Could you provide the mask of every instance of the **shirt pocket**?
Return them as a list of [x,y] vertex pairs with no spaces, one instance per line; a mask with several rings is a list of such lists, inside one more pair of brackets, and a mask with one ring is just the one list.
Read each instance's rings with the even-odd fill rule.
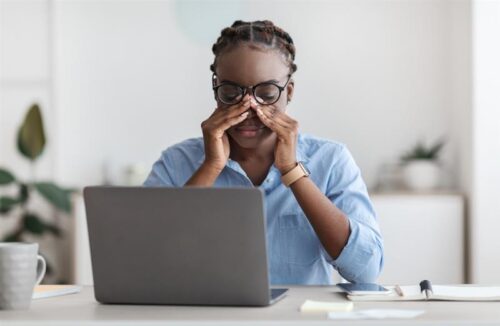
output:
[[279,221],[281,256],[285,263],[304,266],[311,265],[319,259],[321,254],[320,248],[321,244],[315,232],[304,213],[301,211],[289,211],[279,216]]

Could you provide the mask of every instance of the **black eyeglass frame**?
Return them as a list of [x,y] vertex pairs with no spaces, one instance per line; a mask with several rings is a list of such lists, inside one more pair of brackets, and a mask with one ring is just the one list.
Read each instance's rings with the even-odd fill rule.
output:
[[[217,75],[213,72],[212,79],[212,88],[214,92],[216,99],[227,105],[235,105],[241,102],[245,96],[246,90],[250,89],[251,93],[257,102],[262,105],[270,105],[274,104],[280,100],[281,94],[287,86],[293,74],[288,74],[286,83],[282,86],[276,84],[271,82],[263,82],[252,86],[244,87],[236,83],[228,81],[222,83],[216,86]],[[275,101],[271,103],[264,103],[259,101],[255,93],[255,89],[262,85],[272,85],[278,87],[279,93]],[[240,101],[233,103],[227,103],[221,100],[218,95],[218,88],[225,85],[231,85],[235,86],[239,88],[242,95]]]

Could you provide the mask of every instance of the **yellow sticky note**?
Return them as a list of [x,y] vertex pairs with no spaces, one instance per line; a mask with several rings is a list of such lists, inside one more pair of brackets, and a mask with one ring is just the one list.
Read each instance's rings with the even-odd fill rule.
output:
[[302,312],[347,312],[353,310],[353,302],[349,301],[333,302],[315,301],[311,300],[307,300],[301,305],[300,310]]

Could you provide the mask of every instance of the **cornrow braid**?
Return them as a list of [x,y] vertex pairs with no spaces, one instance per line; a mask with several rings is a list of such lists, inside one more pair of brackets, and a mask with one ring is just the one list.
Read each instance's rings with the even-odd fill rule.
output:
[[290,67],[290,73],[294,73],[297,69],[297,65],[294,63],[295,57],[295,47],[291,36],[285,31],[268,20],[248,22],[237,20],[229,27],[224,28],[221,33],[216,42],[212,47],[212,51],[215,56],[214,62],[210,66],[211,71],[215,73],[216,67],[217,59],[223,52],[228,50],[241,43],[246,42],[261,44],[269,48],[276,49],[284,55]]

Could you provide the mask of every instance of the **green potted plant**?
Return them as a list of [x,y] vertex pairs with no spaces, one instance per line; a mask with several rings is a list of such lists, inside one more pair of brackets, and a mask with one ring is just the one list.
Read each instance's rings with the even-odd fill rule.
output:
[[401,156],[401,160],[403,164],[403,179],[407,187],[413,190],[431,190],[436,188],[439,186],[441,174],[441,169],[439,163],[439,156],[445,144],[444,140],[439,140],[432,144],[427,146],[421,141],[416,144],[410,151]]
[[58,237],[62,237],[62,230],[54,223],[42,218],[35,208],[29,205],[29,201],[35,191],[36,192],[58,210],[67,213],[68,217],[72,209],[71,196],[73,190],[61,187],[55,183],[50,181],[42,181],[36,180],[34,169],[37,160],[42,154],[46,144],[46,140],[42,116],[38,104],[33,104],[29,109],[17,133],[17,148],[19,153],[29,161],[32,173],[30,180],[22,180],[14,175],[15,174],[7,169],[0,167],[0,187],[7,187],[11,190],[17,189],[14,195],[6,195],[5,192],[0,197],[0,217],[5,219],[10,218],[16,218],[16,226],[3,237],[2,241],[9,242],[15,242],[26,241],[26,236],[28,235],[37,237],[48,234]]

